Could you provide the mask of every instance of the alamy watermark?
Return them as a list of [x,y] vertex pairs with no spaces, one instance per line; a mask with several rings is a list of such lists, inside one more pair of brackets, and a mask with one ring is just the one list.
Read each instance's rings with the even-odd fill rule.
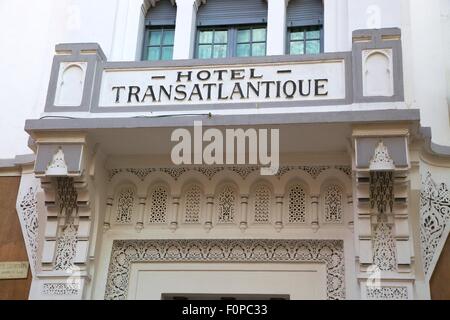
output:
[[275,175],[279,169],[279,129],[261,129],[249,128],[245,130],[241,128],[220,130],[216,128],[210,128],[203,130],[202,121],[194,121],[193,134],[188,129],[180,128],[173,131],[171,137],[171,142],[178,142],[172,149],[171,156],[172,162],[176,165],[189,165],[193,164],[202,165],[221,165],[225,164],[230,165],[240,164],[261,165],[260,171],[261,175]]

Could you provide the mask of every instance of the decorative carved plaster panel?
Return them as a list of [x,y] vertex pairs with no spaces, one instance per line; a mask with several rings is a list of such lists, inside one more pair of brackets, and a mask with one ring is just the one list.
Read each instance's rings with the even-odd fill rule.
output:
[[394,201],[394,175],[393,171],[370,171],[370,193],[369,197],[371,210],[376,207],[377,213],[382,214],[387,212],[388,205],[391,212],[392,212]]
[[394,162],[392,158],[391,158],[389,154],[388,149],[384,144],[382,140],[378,143],[378,144],[375,150],[374,155],[370,161],[369,166],[369,170],[374,171],[394,170],[395,168]]
[[38,233],[38,223],[37,200],[37,186],[27,186],[28,191],[20,197],[19,194],[17,209],[20,219],[22,226],[22,230],[26,230],[23,233],[32,271],[34,272],[37,262]]
[[56,203],[59,208],[60,214],[65,215],[68,219],[72,218],[73,211],[77,209],[77,197],[78,195],[74,185],[74,179],[67,177],[57,177],[57,194]]
[[253,207],[254,213],[253,217],[255,223],[270,223],[271,197],[271,192],[269,188],[264,184],[259,184],[255,189],[254,209]]
[[[216,174],[225,170],[229,170],[238,174],[245,180],[251,173],[260,169],[260,166],[246,166],[224,167],[207,166],[197,167],[193,166],[188,168],[184,167],[153,168],[141,168],[137,169],[133,168],[120,168],[110,169],[108,173],[109,180],[111,181],[114,176],[122,172],[127,172],[132,173],[143,181],[150,173],[159,171],[166,173],[176,180],[183,174],[191,170],[197,171],[205,175],[208,179],[212,179]],[[341,171],[350,177],[352,174],[352,168],[349,166],[343,166],[339,165],[337,166],[281,166],[276,176],[280,178],[287,173],[294,170],[302,170],[311,175],[311,177],[315,179],[323,172],[330,169],[335,169]]]
[[448,186],[444,183],[438,184],[434,181],[430,172],[427,172],[425,179],[422,182],[422,189],[420,195],[421,237],[425,274],[432,274],[432,263],[438,247],[442,240],[443,235],[447,225],[450,223],[450,194]]
[[393,286],[389,287],[367,288],[367,299],[370,300],[408,300],[408,288],[406,287],[396,287]]
[[232,185],[226,184],[222,188],[218,195],[217,216],[218,217],[217,222],[220,223],[234,223],[235,221],[237,201],[237,195],[236,191]]
[[376,266],[382,271],[397,271],[396,247],[395,242],[393,235],[392,227],[383,219],[379,219],[378,223],[374,227],[372,232],[373,242],[373,261]]
[[61,296],[74,295],[78,295],[80,291],[80,288],[77,288],[77,286],[73,284],[61,283],[44,283],[42,289],[42,293],[45,295],[56,295]]
[[304,188],[300,185],[296,184],[298,185],[294,185],[289,189],[287,197],[288,197],[288,223],[306,223],[306,194]]
[[52,160],[46,170],[45,175],[50,176],[58,176],[67,175],[68,173],[68,168],[64,158],[64,153],[62,149],[63,148],[58,148],[56,152],[53,156]]
[[73,223],[69,223],[69,224],[65,226],[60,237],[58,239],[56,251],[56,255],[54,269],[64,271],[69,270],[74,267],[74,258],[76,254],[77,238],[77,229]]
[[135,205],[135,201],[136,197],[135,192],[133,187],[125,187],[120,190],[117,201],[116,217],[115,222],[119,224],[127,224],[131,222],[132,215]]
[[341,223],[343,219],[342,193],[341,189],[338,185],[332,184],[327,187],[325,191],[324,200],[324,221],[327,223]]
[[204,262],[225,263],[229,262],[288,263],[312,262],[325,263],[327,271],[327,297],[331,300],[340,300],[345,298],[344,263],[343,241],[339,240],[252,240],[247,239],[243,240],[114,240],[109,267],[105,299],[110,300],[123,300],[127,298],[131,264],[147,262]]

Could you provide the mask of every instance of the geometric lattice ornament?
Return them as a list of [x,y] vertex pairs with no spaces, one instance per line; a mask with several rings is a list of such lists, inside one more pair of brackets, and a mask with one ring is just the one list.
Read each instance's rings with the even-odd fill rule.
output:
[[254,212],[254,223],[268,223],[270,218],[271,200],[271,192],[268,186],[264,184],[259,184],[255,189]]
[[289,223],[306,223],[306,194],[304,190],[301,185],[293,185],[288,192],[288,219]]
[[151,194],[149,219],[149,223],[165,223],[167,218],[169,196],[169,192],[165,186],[159,185],[154,188]]
[[184,211],[185,209],[184,218],[184,223],[199,223],[200,221],[202,195],[202,193],[200,186],[196,184],[190,186],[187,190],[185,194]]
[[325,222],[330,223],[340,223],[342,220],[343,211],[342,206],[342,193],[340,187],[336,185],[329,185],[325,191],[324,202],[325,206],[324,208],[325,218]]

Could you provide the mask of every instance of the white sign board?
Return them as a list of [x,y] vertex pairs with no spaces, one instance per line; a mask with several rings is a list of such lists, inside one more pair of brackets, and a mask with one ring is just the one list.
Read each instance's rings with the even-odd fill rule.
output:
[[344,58],[333,60],[262,64],[223,66],[219,65],[211,66],[167,68],[111,69],[104,69],[99,100],[99,107],[156,106],[192,104],[219,104],[228,103],[302,101],[346,99],[345,62]]

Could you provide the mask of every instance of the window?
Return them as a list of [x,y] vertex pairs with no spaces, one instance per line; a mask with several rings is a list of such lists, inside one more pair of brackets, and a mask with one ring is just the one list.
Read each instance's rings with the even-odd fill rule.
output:
[[240,57],[255,56],[264,56],[266,53],[266,28],[262,27],[252,27],[244,29],[238,29],[237,33],[236,56]]
[[287,7],[286,20],[286,24],[288,28],[287,43],[287,54],[317,54],[323,51],[323,31],[324,9],[322,0],[290,0]]
[[160,60],[171,60],[173,55],[174,37],[174,28],[172,27],[167,28],[163,27],[157,28],[147,28],[147,39],[146,43],[144,56],[145,60],[155,61]]
[[289,45],[289,53],[294,55],[299,54],[317,54],[322,51],[321,46],[321,26],[314,26],[310,27],[302,27],[290,28],[288,37]]
[[146,30],[145,28],[142,55],[142,60],[158,61],[159,60],[170,60],[173,58],[174,36],[175,25],[177,8],[175,3],[173,1],[165,0],[160,0],[150,7],[146,14],[145,21]]
[[216,58],[233,57],[266,56],[266,29],[265,25],[256,25],[254,26],[241,26],[217,27],[203,28],[198,30],[197,45],[197,57],[203,59]]
[[198,58],[204,59],[213,58],[222,58],[227,56],[228,42],[228,30],[206,29],[208,30],[200,30],[198,34],[198,49],[197,54]]

